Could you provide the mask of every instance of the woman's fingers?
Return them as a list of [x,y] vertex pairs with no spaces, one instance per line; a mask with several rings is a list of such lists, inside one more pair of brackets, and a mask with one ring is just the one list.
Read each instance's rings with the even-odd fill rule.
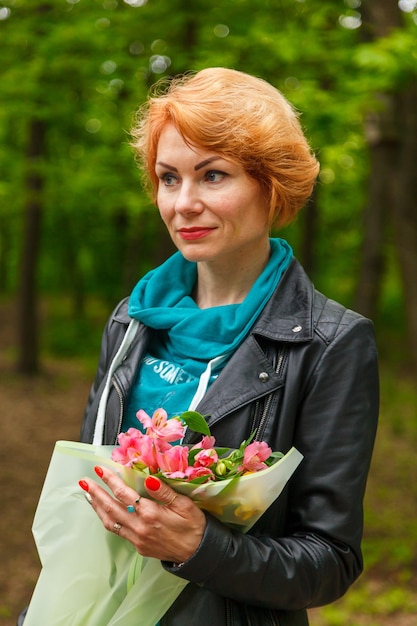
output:
[[80,487],[85,491],[86,499],[93,507],[107,529],[109,529],[111,518],[120,518],[126,513],[130,514],[136,512],[140,501],[140,497],[134,490],[127,486],[121,478],[106,468],[96,467],[95,469],[96,473],[111,490],[114,495],[114,497],[93,480],[86,478],[79,481]]
[[126,507],[131,506],[139,495],[131,488],[116,474],[108,469],[97,466],[94,468],[97,475],[112,491],[116,499]]
[[85,491],[86,499],[90,503],[101,520],[106,530],[129,540],[136,547],[136,535],[135,524],[137,516],[131,513],[138,513],[139,509],[140,497],[134,490],[127,486],[121,478],[106,468],[96,467],[95,469],[97,476],[112,490],[114,497],[93,480],[86,478],[79,481],[80,487]]
[[148,476],[145,481],[145,486],[150,498],[142,498],[117,475],[107,468],[98,467],[94,470],[112,492],[114,497],[94,481],[87,478],[81,480],[79,484],[90,497],[89,500],[107,530],[129,540],[142,555],[163,560],[178,562],[187,560],[198,547],[206,525],[205,515],[188,497],[178,494],[167,484],[155,476]]
[[172,488],[158,478],[153,476],[148,476],[145,480],[145,487],[150,495],[154,498],[161,504],[171,507],[173,506],[175,501],[179,494],[175,492]]
[[[98,466],[94,468],[97,475],[111,490],[118,501],[125,505],[129,512],[134,512],[131,507],[138,497],[138,494],[132,489],[116,474],[109,469]],[[148,476],[145,480],[145,487],[152,499],[156,500],[158,504],[172,507],[175,501],[179,495],[168,485],[155,476]],[[86,489],[81,483],[89,487],[85,491],[96,491],[94,481],[82,480],[79,485]],[[183,503],[187,505],[190,499],[182,497]]]

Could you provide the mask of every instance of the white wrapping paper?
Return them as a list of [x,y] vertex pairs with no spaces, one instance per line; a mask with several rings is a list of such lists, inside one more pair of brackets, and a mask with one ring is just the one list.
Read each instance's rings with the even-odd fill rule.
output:
[[[149,497],[142,484],[147,475],[115,463],[110,458],[114,446],[99,446],[59,440],[55,446],[36,512],[32,529],[42,566],[25,621],[25,626],[137,626],[154,626],[164,614],[188,583],[184,580],[164,570],[158,560],[142,558],[129,542],[105,530],[95,512],[86,502],[78,482],[84,475],[97,480],[94,470],[95,465],[106,466],[116,472],[142,496]],[[198,505],[229,525],[246,533],[279,495],[303,457],[296,449],[292,448],[282,459],[267,469],[235,479],[203,485],[196,485],[167,481],[179,492],[190,496]]]

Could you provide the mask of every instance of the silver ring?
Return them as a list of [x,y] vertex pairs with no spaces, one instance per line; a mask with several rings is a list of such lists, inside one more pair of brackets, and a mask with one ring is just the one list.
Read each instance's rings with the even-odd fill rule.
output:
[[93,501],[91,496],[87,491],[86,493],[85,491],[84,496],[87,502],[91,505],[92,505]]
[[139,494],[138,496],[134,502],[134,504],[131,504],[127,505],[127,512],[129,513],[133,513],[137,512],[136,506],[134,505],[138,505],[140,501],[141,497]]
[[122,526],[119,522],[115,522],[113,526],[113,532],[117,535],[119,535],[121,530]]

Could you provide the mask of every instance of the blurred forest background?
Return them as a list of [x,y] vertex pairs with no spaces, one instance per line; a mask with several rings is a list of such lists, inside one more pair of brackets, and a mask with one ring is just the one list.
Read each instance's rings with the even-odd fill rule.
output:
[[[171,254],[172,248],[150,199],[144,194],[129,144],[129,132],[135,112],[157,79],[210,66],[226,66],[258,75],[279,88],[301,113],[302,125],[322,165],[315,193],[295,224],[278,234],[287,238],[319,290],[374,320],[381,359],[382,399],[381,424],[367,496],[365,550],[367,572],[342,602],[311,613],[312,626],[381,625],[411,626],[417,624],[417,464],[415,450],[417,436],[417,1],[409,0],[0,0],[0,321],[3,325],[0,370],[4,398],[36,398],[47,391],[44,374],[59,369],[61,402],[70,402],[65,394],[76,382],[80,388],[93,376],[103,324],[116,302],[130,291],[140,276]],[[0,582],[0,624],[6,622],[37,577],[34,573],[17,599],[11,582],[18,572],[7,570]],[[2,441],[9,441],[9,424],[18,423],[19,414],[0,420]],[[42,481],[40,476],[28,508],[33,514]],[[27,547],[30,537],[12,542],[13,549]],[[51,451],[39,450],[43,472]],[[64,436],[48,432],[51,441]]]

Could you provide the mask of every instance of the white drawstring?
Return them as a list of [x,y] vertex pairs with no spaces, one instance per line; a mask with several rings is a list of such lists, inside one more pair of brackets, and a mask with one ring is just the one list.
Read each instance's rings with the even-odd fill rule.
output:
[[135,336],[139,321],[132,318],[122,342],[112,362],[109,369],[104,389],[100,400],[98,409],[93,440],[93,445],[102,445],[104,430],[106,405],[110,388],[112,376],[123,360]]
[[200,377],[198,386],[195,394],[189,406],[189,411],[195,410],[199,403],[205,395],[210,379],[213,370],[217,365],[228,357],[228,353],[224,355],[221,355],[209,361],[205,370]]
[[[93,440],[93,445],[102,445],[104,431],[106,406],[112,378],[114,373],[123,360],[135,336],[139,321],[132,318],[121,344],[110,366],[102,395],[100,399],[97,415]],[[189,410],[195,410],[205,394],[214,368],[221,362],[227,358],[228,354],[217,356],[209,361],[205,370],[200,377],[198,386],[195,394],[189,406]]]

